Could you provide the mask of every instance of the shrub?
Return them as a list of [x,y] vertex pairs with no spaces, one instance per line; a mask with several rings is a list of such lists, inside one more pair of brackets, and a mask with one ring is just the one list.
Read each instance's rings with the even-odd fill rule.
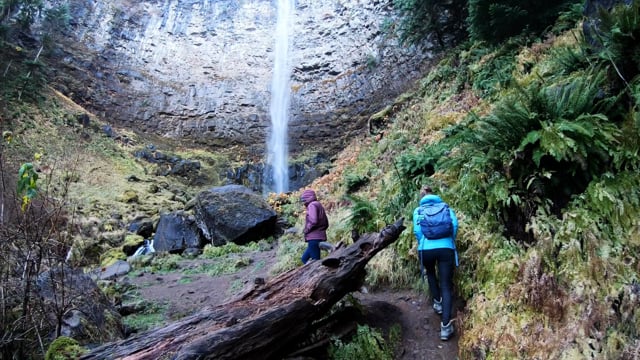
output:
[[347,221],[351,229],[356,231],[361,234],[378,231],[378,225],[380,218],[378,215],[378,210],[376,204],[363,198],[353,195],[346,195],[346,197],[352,204],[350,216],[349,214]]

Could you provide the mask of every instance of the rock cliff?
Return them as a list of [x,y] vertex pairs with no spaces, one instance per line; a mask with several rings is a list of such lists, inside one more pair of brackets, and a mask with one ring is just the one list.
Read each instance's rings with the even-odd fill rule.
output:
[[[263,154],[270,124],[269,113],[270,89],[275,41],[273,34],[277,18],[276,1],[253,0],[70,0],[72,27],[56,40],[61,45],[51,58],[55,73],[54,86],[108,122],[142,132],[156,134],[213,148],[235,144],[245,146],[254,154]],[[407,47],[400,45],[393,31],[396,17],[391,0],[297,0],[291,44],[292,91],[289,133],[291,151],[296,153],[308,145],[322,145],[329,153],[338,148],[343,139],[364,126],[364,119],[390,102],[425,72],[432,54],[427,45]]]

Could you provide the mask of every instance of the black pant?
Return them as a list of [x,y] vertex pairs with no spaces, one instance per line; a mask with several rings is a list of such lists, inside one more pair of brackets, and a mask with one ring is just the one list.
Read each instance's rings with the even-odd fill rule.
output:
[[[453,249],[445,248],[428,250],[421,250],[419,254],[426,273],[431,294],[434,299],[441,299],[443,311],[442,316],[442,323],[446,325],[450,321],[452,314],[453,280],[453,274],[455,267],[455,253]],[[436,263],[438,272],[436,277]]]

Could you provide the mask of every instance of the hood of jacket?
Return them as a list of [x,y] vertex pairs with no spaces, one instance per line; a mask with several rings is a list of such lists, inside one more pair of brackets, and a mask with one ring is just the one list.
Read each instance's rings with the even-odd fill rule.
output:
[[305,189],[301,196],[301,199],[304,204],[307,205],[312,202],[317,200],[316,194],[314,190],[310,189],[307,189],[306,191]]

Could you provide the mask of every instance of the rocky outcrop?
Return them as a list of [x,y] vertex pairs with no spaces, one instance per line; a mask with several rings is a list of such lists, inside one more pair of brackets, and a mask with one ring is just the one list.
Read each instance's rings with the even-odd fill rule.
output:
[[[140,0],[70,0],[72,28],[56,40],[61,46],[48,58],[55,71],[55,87],[108,122],[137,130],[214,147],[235,144],[246,146],[254,154],[263,152],[270,124],[269,108],[277,1],[249,0]],[[319,144],[328,151],[365,124],[364,118],[384,106],[426,71],[430,54],[426,47],[402,47],[392,32],[396,20],[391,0],[347,0],[331,1],[297,0],[290,61],[292,67],[290,133],[290,151],[295,152],[309,145]]]

